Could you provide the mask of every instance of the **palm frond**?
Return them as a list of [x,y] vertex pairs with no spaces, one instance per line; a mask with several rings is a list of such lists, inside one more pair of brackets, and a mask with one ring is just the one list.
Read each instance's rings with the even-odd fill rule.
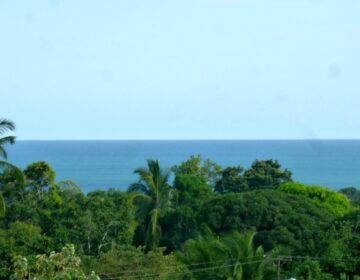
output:
[[153,188],[153,181],[152,174],[145,168],[139,168],[134,171],[135,175],[136,173],[139,177],[139,182],[145,183],[143,184],[146,185],[149,190]]
[[0,146],[2,146],[8,144],[14,144],[16,140],[16,137],[14,136],[9,135],[11,136],[5,136],[0,138]]
[[2,134],[8,131],[13,131],[15,130],[15,126],[14,122],[11,121],[7,119],[0,119],[0,134]]
[[137,168],[134,172],[134,173],[139,175],[141,181],[142,179],[150,175],[149,174],[149,173],[147,169],[142,167],[141,168]]
[[142,183],[133,183],[135,184],[131,184],[128,189],[128,192],[137,192],[146,193],[148,190],[147,186]]
[[144,219],[144,217],[146,217],[151,210],[151,205],[152,199],[148,196],[142,193],[138,192],[131,192],[129,198],[130,202],[134,205],[135,209],[135,215],[137,219]]
[[0,145],[0,158],[2,158],[6,159],[7,157],[7,153],[5,149]]
[[162,186],[167,186],[167,184],[170,178],[170,173],[171,175],[170,171],[166,170],[161,173],[160,184]]
[[[185,264],[190,265],[193,263],[198,263],[217,262],[219,266],[223,263],[227,267],[217,270],[213,270],[210,272],[204,272],[199,275],[199,279],[208,279],[212,276],[216,275],[220,279],[245,280],[249,279],[258,280],[263,279],[265,262],[264,250],[260,246],[255,250],[253,243],[254,232],[250,232],[243,234],[236,232],[225,235],[218,239],[210,230],[208,234],[186,241],[183,250],[180,254],[180,258]],[[252,263],[248,261],[252,259]]]
[[157,160],[148,159],[147,162],[147,168],[138,168],[133,172],[139,176],[139,181],[128,188],[128,192],[131,193],[137,192],[146,195],[149,199],[146,205],[149,206],[147,215],[150,222],[147,229],[147,239],[146,243],[149,248],[154,249],[158,246],[160,240],[161,230],[159,219],[169,210],[172,201],[170,187],[168,183],[170,172],[166,171],[162,171]]
[[7,158],[7,153],[4,147],[7,144],[11,144],[11,145],[15,143],[16,137],[14,136],[5,136],[0,138],[0,157]]

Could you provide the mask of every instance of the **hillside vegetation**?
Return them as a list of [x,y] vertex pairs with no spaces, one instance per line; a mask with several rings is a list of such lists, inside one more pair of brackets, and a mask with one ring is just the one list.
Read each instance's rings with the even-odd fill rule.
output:
[[[73,181],[56,181],[56,173],[48,163],[42,161],[31,163],[22,171],[6,161],[6,154],[2,153],[0,180],[0,279],[205,279],[270,280],[293,278],[307,280],[356,279],[360,274],[360,228],[359,191],[352,187],[337,192],[323,187],[311,186],[293,182],[291,172],[285,169],[275,160],[255,160],[248,170],[240,166],[222,167],[209,159],[204,159],[196,155],[170,169],[162,169],[158,160],[151,160],[134,171],[139,178],[125,192],[113,189],[95,191],[85,195]],[[3,122],[9,130],[8,122]]]

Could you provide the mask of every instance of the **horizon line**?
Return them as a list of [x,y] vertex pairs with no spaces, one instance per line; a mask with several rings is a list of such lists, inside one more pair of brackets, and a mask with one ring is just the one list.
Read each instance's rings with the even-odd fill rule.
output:
[[18,141],[356,141],[360,140],[360,138],[265,138],[261,139],[257,138],[235,138],[231,139],[227,138],[221,139],[222,138],[206,139],[150,139],[20,139],[15,140]]

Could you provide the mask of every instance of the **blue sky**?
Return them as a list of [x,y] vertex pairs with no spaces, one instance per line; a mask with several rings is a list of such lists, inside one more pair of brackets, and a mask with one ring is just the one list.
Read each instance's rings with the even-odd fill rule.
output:
[[0,1],[0,84],[1,116],[10,118],[17,122],[19,139],[265,139],[360,138],[360,1],[302,0],[247,0],[166,0],[60,1],[14,1]]

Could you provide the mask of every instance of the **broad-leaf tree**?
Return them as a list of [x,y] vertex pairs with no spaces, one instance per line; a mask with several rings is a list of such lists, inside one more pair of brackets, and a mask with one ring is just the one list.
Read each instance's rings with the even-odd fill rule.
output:
[[230,231],[246,231],[251,229],[255,229],[257,233],[255,239],[255,243],[263,246],[265,250],[270,250],[275,247],[280,246],[285,246],[290,249],[295,253],[301,255],[314,254],[319,251],[317,239],[322,237],[317,233],[324,230],[328,224],[332,222],[335,218],[333,214],[325,209],[315,205],[313,201],[306,197],[287,194],[279,191],[269,190],[259,190],[255,191],[240,193],[230,193],[217,196],[205,202],[202,206],[197,215],[198,225],[206,224],[211,230],[220,235]]
[[275,189],[284,183],[292,181],[292,172],[286,169],[282,170],[279,162],[275,160],[270,159],[268,160],[255,160],[252,164],[250,168],[244,172],[244,176],[246,180],[250,190],[257,189],[261,189],[268,188]]
[[27,179],[28,186],[29,186],[33,189],[36,194],[38,199],[41,199],[46,188],[50,187],[54,182],[56,174],[49,164],[43,161],[40,161],[29,164],[24,171],[25,174]]
[[209,159],[204,159],[199,155],[191,155],[190,158],[178,165],[172,166],[172,171],[177,175],[188,175],[204,177],[208,184],[213,186],[220,177],[221,168],[220,165]]
[[90,275],[87,275],[82,271],[80,258],[75,253],[75,249],[74,245],[66,245],[59,253],[51,252],[49,256],[44,254],[36,256],[36,261],[35,265],[31,266],[27,258],[20,255],[14,257],[13,262],[13,272],[11,279],[17,280],[34,279],[44,280],[51,279],[56,279],[63,280],[68,279],[91,280],[101,280],[93,271]]
[[282,185],[278,188],[278,191],[293,194],[310,198],[317,206],[321,207],[326,209],[337,216],[341,216],[346,214],[352,211],[353,209],[347,197],[343,194],[332,190],[328,188],[319,186],[311,185],[307,185],[300,183],[290,182]]
[[244,169],[240,166],[236,166],[234,167],[228,167],[222,170],[221,173],[221,178],[216,182],[214,190],[217,192],[221,193],[234,192],[241,192],[248,191],[248,185],[246,180],[243,174]]

